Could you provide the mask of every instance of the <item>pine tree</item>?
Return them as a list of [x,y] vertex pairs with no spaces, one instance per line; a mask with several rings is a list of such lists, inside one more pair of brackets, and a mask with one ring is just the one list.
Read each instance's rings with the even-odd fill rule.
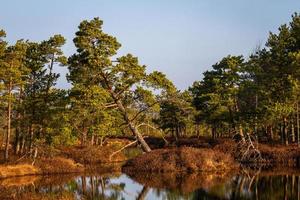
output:
[[156,89],[163,88],[171,90],[173,89],[173,85],[161,72],[154,72],[150,74],[146,74],[146,66],[140,65],[137,58],[130,54],[116,58],[115,57],[118,50],[121,46],[117,39],[103,32],[102,27],[103,22],[97,18],[90,21],[84,21],[80,23],[78,31],[74,39],[74,43],[77,49],[77,53],[73,55],[69,58],[69,69],[70,73],[67,79],[74,85],[79,83],[82,87],[80,88],[89,88],[95,86],[99,87],[104,96],[108,96],[111,102],[107,102],[105,107],[109,108],[114,104],[122,116],[124,121],[134,135],[141,144],[145,152],[152,151],[143,138],[142,134],[138,130],[134,121],[135,117],[130,115],[129,109],[126,105],[126,99],[134,93],[133,89],[139,86],[152,87]]

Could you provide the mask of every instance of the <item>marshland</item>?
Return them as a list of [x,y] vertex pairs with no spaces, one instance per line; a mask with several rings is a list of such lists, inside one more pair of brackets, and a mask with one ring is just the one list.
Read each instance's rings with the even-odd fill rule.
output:
[[[151,32],[141,35],[128,34],[134,24],[127,26],[115,21],[121,29],[110,29],[108,15],[103,15],[105,19],[84,14],[73,28],[72,37],[68,34],[56,34],[49,30],[45,38],[27,36],[28,29],[24,29],[24,36],[11,32],[12,28],[21,26],[22,22],[13,25],[0,22],[0,199],[138,199],[300,199],[300,26],[300,14],[295,7],[298,3],[291,3],[287,21],[278,20],[277,28],[265,33],[265,42],[248,51],[233,54],[237,49],[226,44],[226,51],[205,69],[189,73],[187,61],[186,74],[172,69],[149,67],[143,56],[145,51],[126,51],[132,47],[127,43],[141,44],[136,41],[142,36],[146,46],[166,42],[163,48],[158,48],[150,53],[157,60],[164,56],[163,49],[170,53],[175,49],[167,46],[180,31],[169,37],[163,34],[166,27],[157,26],[155,33],[162,33],[163,40],[152,41]],[[173,54],[172,60],[187,59],[186,54]],[[182,4],[193,10],[191,3],[174,3],[180,11]],[[41,28],[31,32],[43,36]],[[12,20],[5,10],[3,17],[8,20]],[[234,37],[225,34],[225,38],[234,41]],[[218,48],[211,37],[210,44]],[[198,79],[190,81],[196,72]],[[180,41],[174,46],[182,48]],[[134,38],[126,40],[122,35]],[[89,7],[93,14],[98,12]],[[80,5],[75,1],[74,8]],[[197,62],[202,59],[197,55]],[[271,22],[265,19],[266,25]],[[140,6],[145,4],[135,3]]]

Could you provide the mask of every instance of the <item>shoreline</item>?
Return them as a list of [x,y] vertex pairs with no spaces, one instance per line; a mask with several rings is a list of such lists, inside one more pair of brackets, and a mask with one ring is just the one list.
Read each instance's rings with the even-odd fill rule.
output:
[[[32,166],[32,160],[28,159],[16,164],[9,163],[7,164],[0,164],[0,179],[12,177],[16,177],[32,175],[46,175],[80,173],[88,171],[109,172],[122,172],[122,166],[129,160],[136,157],[142,153],[138,152],[134,152],[133,155],[127,155],[123,152],[118,153],[113,160],[109,160],[109,155],[110,155],[121,147],[117,146],[112,145],[112,146],[96,147],[80,147],[76,146],[64,148],[58,148],[55,150],[59,150],[59,154],[45,158],[37,158],[36,163]],[[294,168],[299,166],[300,156],[300,149],[295,144],[287,147],[283,145],[275,145],[259,144],[259,148],[265,161],[261,163],[254,163],[258,167],[266,168],[283,167],[290,167]],[[236,143],[229,139],[223,139],[213,140],[206,138],[183,138],[177,142],[177,146],[161,146],[162,143],[159,138],[150,138],[149,141],[155,141],[150,144],[154,150],[159,149],[166,151],[187,146],[194,146],[194,149],[205,151],[220,152],[232,156],[236,147]],[[128,139],[116,139],[124,145],[125,145],[131,141]],[[246,166],[251,166],[253,163],[244,163],[246,164],[237,163]],[[133,151],[137,150],[137,148],[133,147]],[[143,156],[147,156],[147,154],[143,154]]]

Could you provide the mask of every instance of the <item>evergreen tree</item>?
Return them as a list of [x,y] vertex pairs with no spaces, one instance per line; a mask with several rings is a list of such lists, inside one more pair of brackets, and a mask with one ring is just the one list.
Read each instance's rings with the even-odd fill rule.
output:
[[141,144],[145,152],[149,152],[151,150],[136,127],[135,121],[136,117],[130,115],[129,108],[126,103],[127,97],[133,95],[135,87],[144,87],[144,89],[151,87],[156,89],[163,88],[170,90],[173,90],[173,85],[161,72],[154,72],[150,74],[146,74],[146,66],[139,65],[138,58],[130,54],[116,58],[115,57],[119,48],[121,46],[117,39],[103,32],[102,27],[103,22],[97,18],[90,21],[84,21],[80,23],[78,31],[74,39],[74,43],[77,49],[77,53],[73,55],[69,58],[69,69],[70,73],[67,79],[74,84],[79,84],[81,89],[97,86],[104,97],[108,97],[104,108],[110,108],[114,104],[123,117],[124,123],[128,126],[130,130]]
[[4,156],[5,160],[9,160],[9,147],[11,138],[12,130],[12,123],[13,111],[15,104],[17,91],[20,89],[20,85],[22,85],[23,79],[22,77],[26,75],[27,71],[24,60],[25,60],[25,57],[27,45],[24,41],[20,40],[15,45],[6,47],[2,53],[2,58],[0,64],[0,81],[2,84],[3,89],[1,98],[6,108],[6,130],[5,147]]

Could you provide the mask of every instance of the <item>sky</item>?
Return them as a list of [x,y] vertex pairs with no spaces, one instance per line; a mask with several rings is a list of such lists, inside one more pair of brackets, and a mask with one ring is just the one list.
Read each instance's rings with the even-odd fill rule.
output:
[[[89,20],[98,17],[104,21],[103,29],[107,33],[116,37],[122,45],[118,55],[131,53],[138,57],[141,64],[146,64],[148,73],[154,70],[162,71],[181,90],[187,89],[194,81],[201,80],[203,72],[210,69],[212,65],[228,55],[241,55],[248,56],[259,46],[264,46],[270,31],[275,33],[280,25],[289,22],[294,12],[300,12],[300,0],[164,0],[47,0],[9,0],[1,2],[0,23],[0,29],[4,29],[7,33],[7,41],[12,44],[19,39],[28,39],[32,41],[39,41],[46,40],[54,34],[61,34],[68,40],[63,49],[66,55],[71,55],[76,51],[72,42],[79,23],[85,19]],[[62,74],[57,86],[62,89],[70,87],[64,77],[67,72],[67,68],[57,67],[55,71]]]

